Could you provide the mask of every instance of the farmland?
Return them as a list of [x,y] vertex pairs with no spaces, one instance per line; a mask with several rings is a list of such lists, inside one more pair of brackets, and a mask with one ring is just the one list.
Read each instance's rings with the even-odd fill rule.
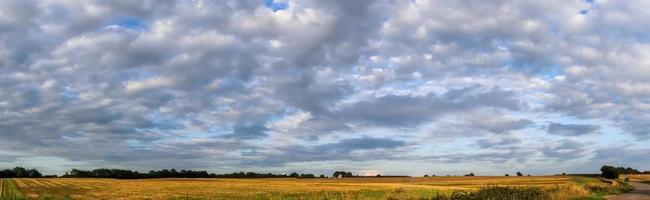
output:
[[623,179],[627,177],[629,177],[630,181],[641,182],[650,182],[650,174],[624,174],[619,178]]
[[506,186],[512,188],[537,188],[546,193],[553,199],[572,199],[592,196],[590,188],[606,189],[614,187],[592,178],[567,176],[540,176],[538,177],[438,177],[416,178],[392,178],[296,179],[292,178],[258,179],[149,179],[127,180],[116,179],[44,178],[32,179],[28,178],[14,179],[3,179],[2,183],[3,187],[2,194],[5,199],[9,197],[24,197],[32,199],[392,199],[411,199],[430,198],[441,194],[448,195],[456,191],[462,191],[473,192],[488,186]]

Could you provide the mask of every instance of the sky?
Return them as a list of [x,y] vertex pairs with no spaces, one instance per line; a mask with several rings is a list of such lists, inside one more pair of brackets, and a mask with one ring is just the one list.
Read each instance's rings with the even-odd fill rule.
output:
[[650,1],[582,0],[496,0],[492,1],[420,0],[219,0],[139,1],[121,0],[0,0],[0,169],[17,166],[34,167],[48,174],[62,174],[69,169],[124,168],[144,171],[167,168],[207,170],[218,173],[241,171],[330,174],[337,169],[364,175],[460,175],[472,172],[478,175],[501,175],[520,171],[526,174],[597,173],[601,165],[622,165],[649,171],[650,161],[650,37],[648,33]]

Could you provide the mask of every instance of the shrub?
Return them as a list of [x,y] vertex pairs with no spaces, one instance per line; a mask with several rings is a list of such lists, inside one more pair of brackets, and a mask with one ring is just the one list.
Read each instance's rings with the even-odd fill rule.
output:
[[619,173],[617,169],[615,167],[609,166],[603,166],[602,168],[601,166],[602,177],[610,179],[616,179],[619,177]]

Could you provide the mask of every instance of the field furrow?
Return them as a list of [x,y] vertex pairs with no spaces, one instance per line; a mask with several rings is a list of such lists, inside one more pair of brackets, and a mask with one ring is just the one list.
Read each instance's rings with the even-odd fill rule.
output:
[[1,194],[3,194],[4,184],[4,178],[0,178],[0,197],[4,196]]
[[1,199],[18,199],[25,198],[24,194],[22,192],[18,186],[15,181],[15,179],[3,179],[2,184],[2,192],[0,198]]

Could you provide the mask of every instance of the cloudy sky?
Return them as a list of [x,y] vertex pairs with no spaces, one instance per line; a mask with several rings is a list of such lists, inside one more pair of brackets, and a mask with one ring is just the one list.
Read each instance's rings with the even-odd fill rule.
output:
[[646,170],[650,163],[650,46],[648,1],[584,0],[515,1],[397,0],[282,0],[183,1],[17,0],[0,0],[0,167],[33,166],[53,175],[74,168],[117,167],[144,170],[167,168],[206,169],[217,173],[244,170],[280,173],[293,171],[330,174],[335,170],[348,170],[361,174],[494,174],[512,173],[551,174],[565,172],[596,172],[604,164],[632,166]]

